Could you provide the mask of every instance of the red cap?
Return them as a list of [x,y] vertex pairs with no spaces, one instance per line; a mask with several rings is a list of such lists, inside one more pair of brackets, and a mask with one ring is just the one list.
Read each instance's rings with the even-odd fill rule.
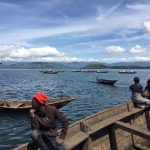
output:
[[32,98],[36,99],[39,103],[43,104],[48,100],[48,96],[43,93],[36,93],[35,96],[34,94]]

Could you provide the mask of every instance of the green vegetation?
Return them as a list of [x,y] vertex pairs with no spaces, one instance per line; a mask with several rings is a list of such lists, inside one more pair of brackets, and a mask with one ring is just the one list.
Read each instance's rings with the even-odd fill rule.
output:
[[71,68],[70,66],[61,64],[59,63],[52,63],[38,62],[28,62],[26,63],[22,63],[10,64],[6,64],[8,65],[4,64],[0,65],[0,69],[64,69]]
[[150,66],[146,66],[132,65],[122,66],[124,65],[118,66],[111,66],[100,64],[90,64],[86,65],[83,69],[150,69]]
[[[135,65],[114,65],[116,64],[112,65],[113,64],[109,65],[105,65],[100,63],[94,63],[96,64],[90,63],[63,63],[59,62],[61,63],[49,62],[18,62],[11,64],[5,62],[2,64],[0,64],[0,69],[150,69],[150,65],[145,66]],[[83,67],[84,66],[86,67]]]
[[86,65],[83,69],[104,69],[108,67],[102,64],[90,64]]

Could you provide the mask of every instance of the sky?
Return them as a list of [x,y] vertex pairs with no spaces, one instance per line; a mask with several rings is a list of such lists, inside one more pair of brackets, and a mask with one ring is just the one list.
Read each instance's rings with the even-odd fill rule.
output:
[[107,63],[120,62],[125,62],[148,61],[150,60],[150,1],[148,0],[0,0],[0,59],[8,61],[21,61],[62,62],[103,62]]

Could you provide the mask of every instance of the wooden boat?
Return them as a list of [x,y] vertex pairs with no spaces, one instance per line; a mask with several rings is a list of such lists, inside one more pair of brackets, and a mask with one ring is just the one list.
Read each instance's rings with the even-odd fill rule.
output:
[[127,71],[123,70],[118,72],[121,74],[135,74],[137,72],[135,71],[131,71],[133,70],[129,71]]
[[43,72],[45,74],[55,74],[59,73],[59,71],[53,70],[48,70],[44,71],[40,71]]
[[72,72],[83,72],[80,70],[72,70]]
[[112,85],[116,83],[118,81],[116,80],[112,80],[100,79],[97,78],[97,82],[103,84]]
[[100,73],[108,73],[108,71],[102,71],[98,70],[95,72]]
[[97,71],[95,70],[85,69],[81,72],[88,73],[92,73]]
[[[28,112],[31,107],[31,101],[29,100],[0,100],[0,112]],[[76,98],[74,97],[65,97],[67,98],[52,99],[48,100],[47,105],[55,106],[56,108],[60,108],[65,105],[69,103],[70,102]]]
[[[116,106],[94,114],[86,118],[76,122],[73,124],[69,126],[67,134],[64,143],[66,147],[67,150],[135,150],[133,149],[142,150],[149,150],[150,148],[150,116],[149,114],[150,108],[141,109],[137,108],[136,109],[131,101],[126,103],[122,104]],[[36,146],[32,143],[28,144],[28,143],[12,150],[37,150]]]

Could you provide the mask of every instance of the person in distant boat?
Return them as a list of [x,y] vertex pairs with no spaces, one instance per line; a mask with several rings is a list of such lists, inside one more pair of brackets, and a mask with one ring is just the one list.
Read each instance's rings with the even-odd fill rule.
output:
[[145,96],[146,98],[150,100],[150,79],[148,79],[147,82],[147,84],[144,90]]
[[143,88],[141,84],[140,85],[140,81],[139,77],[135,77],[134,80],[134,84],[129,87],[132,92],[131,100],[132,100],[136,107],[138,107],[142,108],[143,105],[143,107],[149,105],[150,105],[150,100],[146,99],[147,98],[142,97],[143,92]]
[[[31,125],[32,130],[32,134],[31,135],[33,140],[41,150],[65,150],[65,147],[63,143],[68,129],[68,121],[66,117],[54,107],[53,106],[49,106],[45,104],[48,99],[48,96],[42,93],[36,93],[32,98],[32,109],[30,109]],[[62,130],[59,136],[56,129],[56,121],[60,121],[62,125]]]

